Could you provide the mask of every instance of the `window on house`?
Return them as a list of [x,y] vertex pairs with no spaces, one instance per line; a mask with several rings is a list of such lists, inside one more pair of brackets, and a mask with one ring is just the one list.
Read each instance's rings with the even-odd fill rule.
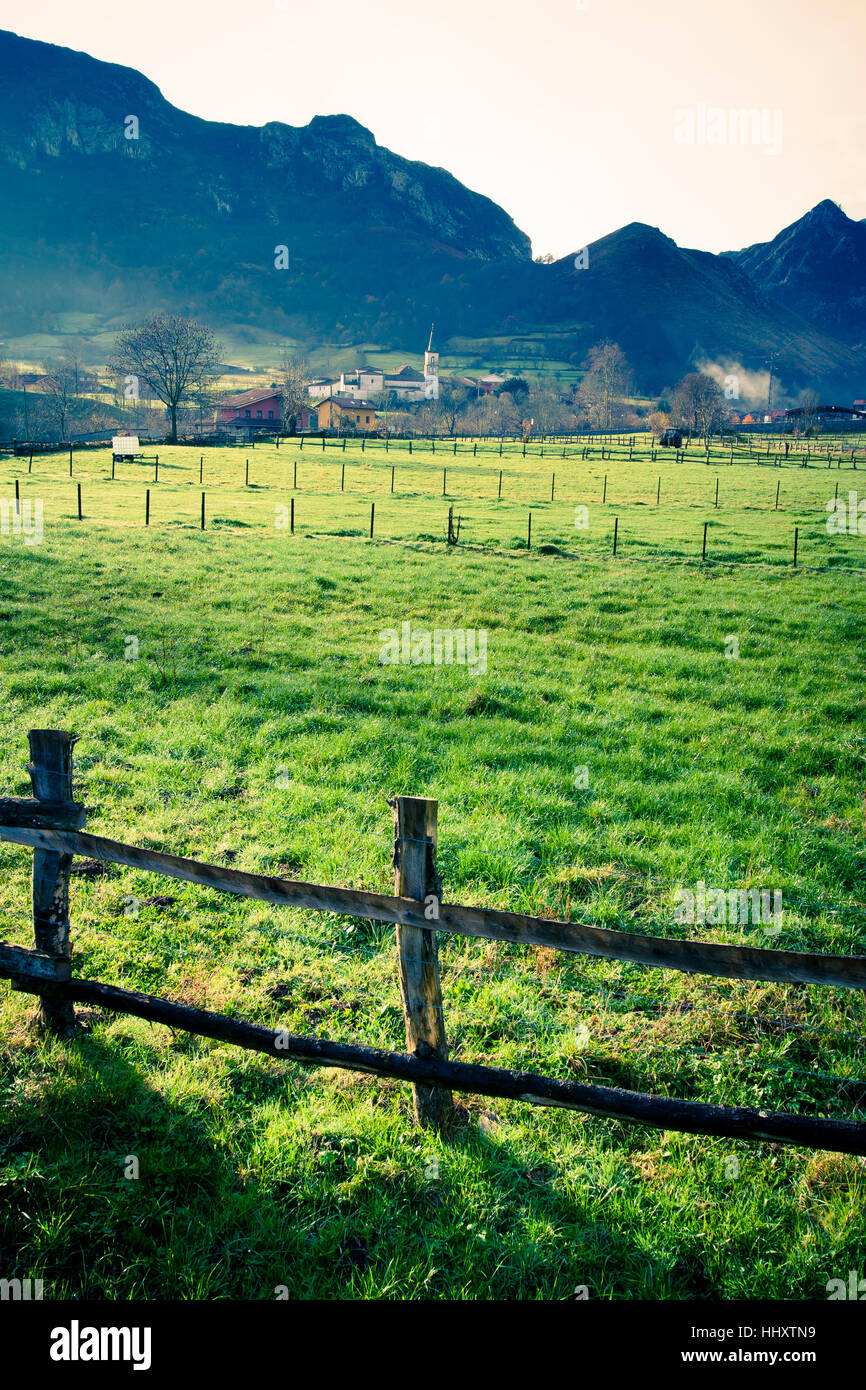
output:
[[259,410],[256,412],[257,418],[262,418],[262,412],[263,411]]
[[370,417],[368,414],[366,417],[366,423],[369,424],[370,422]]
[[246,410],[245,413],[245,418],[249,418],[251,414],[251,410]]
[[268,418],[271,419],[273,418],[273,411],[269,411],[268,414]]

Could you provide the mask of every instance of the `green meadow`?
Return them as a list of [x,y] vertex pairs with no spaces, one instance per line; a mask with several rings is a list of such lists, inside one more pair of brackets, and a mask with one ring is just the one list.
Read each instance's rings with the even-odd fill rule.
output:
[[623,444],[604,449],[595,442],[584,459],[582,446],[557,444],[521,446],[465,441],[416,442],[410,455],[408,441],[342,441],[309,439],[210,449],[149,445],[144,460],[112,465],[110,450],[74,452],[70,475],[68,453],[0,461],[9,499],[17,477],[21,499],[42,499],[46,527],[77,518],[79,484],[85,527],[126,531],[148,526],[162,533],[201,527],[201,492],[205,493],[206,529],[277,534],[290,528],[294,500],[295,533],[322,540],[328,537],[369,538],[372,506],[375,539],[435,544],[446,536],[448,508],[462,524],[461,541],[473,547],[506,550],[555,547],[573,558],[610,555],[617,522],[617,559],[678,561],[703,557],[703,525],[707,525],[706,561],[790,567],[796,526],[799,564],[810,568],[863,567],[862,535],[827,532],[827,502],[837,496],[846,503],[852,489],[866,499],[866,453],[811,457],[806,468],[795,455],[778,467],[761,452],[750,458],[745,448],[715,445],[706,463],[703,447],[694,443],[685,462],[673,463],[673,451]]
[[[250,871],[391,892],[392,793],[436,797],[444,898],[641,932],[866,955],[864,536],[827,533],[827,501],[866,484],[864,460],[773,462],[694,449],[684,462],[618,446],[610,458],[558,446],[477,445],[341,447],[286,443],[234,449],[147,448],[160,462],[117,465],[101,450],[63,455],[0,459],[0,654],[2,795],[29,795],[26,730],[51,726],[76,732],[76,786],[94,833]],[[82,1033],[69,1043],[39,1036],[35,1000],[0,981],[0,1266],[5,1277],[43,1278],[47,1298],[571,1299],[584,1286],[590,1299],[825,1299],[828,1280],[864,1272],[866,1160],[824,1152],[690,1136],[461,1094],[453,1131],[443,1138],[415,1129],[405,1084],[256,1055],[99,1010],[81,1010]],[[446,1028],[452,1057],[675,1097],[866,1120],[866,1002],[859,991],[724,980],[443,936],[440,953]],[[132,870],[75,861],[70,910],[75,973],[297,1032],[399,1050],[405,1046],[392,930],[379,923],[259,904]],[[750,924],[685,928],[675,920],[675,890],[698,885],[781,890],[785,905],[780,935]],[[382,664],[383,631],[412,627],[487,631],[486,666]],[[0,843],[3,938],[29,946],[29,850]],[[42,503],[41,541],[14,530],[15,479],[22,503]],[[459,545],[446,545],[448,508],[462,519]]]

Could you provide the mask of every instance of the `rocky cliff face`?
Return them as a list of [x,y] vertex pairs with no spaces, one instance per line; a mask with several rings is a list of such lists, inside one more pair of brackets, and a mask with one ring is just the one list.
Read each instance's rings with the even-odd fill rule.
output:
[[[175,109],[141,73],[0,31],[0,171],[6,195],[0,206],[0,242],[7,272],[0,281],[0,309],[6,312],[8,333],[38,331],[54,312],[89,313],[117,322],[147,308],[176,306],[226,325],[246,324],[303,337],[326,336],[351,341],[373,334],[386,345],[417,341],[428,332],[439,285],[456,263],[529,262],[530,242],[501,208],[442,171],[402,158],[377,144],[372,134],[349,116],[317,117],[300,129],[273,122],[259,129],[208,122]],[[288,247],[288,270],[274,266],[277,246]]]
[[[369,220],[450,246],[456,252],[482,260],[529,257],[531,243],[498,205],[464,187],[447,172],[401,158],[377,144],[371,132],[349,116],[316,117],[302,129],[271,122],[262,128],[229,126],[197,119],[169,105],[154,84],[132,69],[99,62],[85,55],[0,32],[0,160],[12,169],[74,179],[87,176],[80,166],[97,161],[109,196],[112,176],[129,186],[128,166],[141,174],[141,192],[148,190],[147,171],[160,178],[166,210],[200,202],[218,218],[246,217],[277,207],[288,234],[297,215],[311,214],[320,196],[344,198],[347,222]],[[129,138],[128,116],[136,117],[135,138]],[[352,215],[362,192],[361,215]],[[212,196],[216,187],[231,196]]]

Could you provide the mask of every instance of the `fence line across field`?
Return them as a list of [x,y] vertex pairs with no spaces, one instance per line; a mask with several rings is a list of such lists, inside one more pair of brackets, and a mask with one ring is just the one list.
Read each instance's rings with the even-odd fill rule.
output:
[[829,985],[866,990],[866,956],[831,955],[637,934],[499,910],[436,902],[435,926],[431,927],[433,909],[416,899],[259,875],[142,848],[75,830],[9,823],[14,814],[7,801],[0,838],[45,853],[83,856],[136,868],[232,894],[276,904],[364,918],[403,927],[561,950],[669,969],[729,978]]
[[[36,950],[0,943],[0,974],[11,978],[14,988],[41,996],[41,1022],[47,1031],[66,1037],[75,1030],[74,1003],[88,1003],[307,1065],[334,1066],[411,1081],[416,1122],[448,1132],[455,1089],[693,1133],[766,1140],[866,1155],[866,1125],[793,1113],[718,1106],[548,1078],[535,1074],[449,1061],[436,941],[440,932],[527,944],[730,978],[782,980],[866,989],[866,957],[847,957],[645,937],[506,912],[443,904],[436,860],[438,803],[423,798],[393,797],[395,894],[391,896],[265,877],[138,848],[81,832],[87,809],[72,799],[72,734],[57,730],[30,730],[32,800],[5,799],[0,806],[0,838],[33,849],[33,924]],[[70,872],[74,855],[118,863],[263,901],[388,922],[396,927],[399,978],[408,1052],[403,1054],[267,1029],[208,1011],[94,981],[73,978],[68,909]]]
[[[630,553],[629,558],[632,562],[639,559],[654,563],[661,559],[670,563],[679,560],[697,558],[697,546],[701,546],[700,560],[702,565],[715,564],[734,566],[738,568],[764,567],[772,563],[766,559],[749,561],[740,559],[739,553],[732,556],[722,554],[708,555],[707,534],[708,522],[704,522],[702,533],[696,529],[694,556],[684,556],[679,552],[667,552],[647,557]],[[803,565],[801,555],[801,525],[794,525],[793,538],[788,541],[792,548],[792,566],[810,573],[821,573],[826,571],[828,565]],[[374,522],[376,505],[374,500],[371,504],[369,523],[369,539],[375,539],[411,543],[412,537],[382,537],[375,534]],[[573,559],[584,558],[576,552],[567,550],[553,541],[540,543],[536,529],[535,550],[541,550],[544,544],[554,546],[556,553],[563,559]],[[87,519],[83,507],[82,486],[79,482],[76,486],[76,504],[70,515],[81,521]],[[518,540],[520,547],[528,553],[532,550],[532,510],[529,509],[526,541]],[[283,526],[279,529],[289,529],[291,534],[295,535],[295,498],[290,494],[290,508],[284,506],[285,511],[290,511],[290,527]],[[200,530],[206,530],[206,491],[200,494]],[[619,516],[614,516],[612,538],[613,545],[612,554],[616,559],[619,534]],[[144,500],[144,527],[149,529],[151,512],[150,493],[148,488]],[[855,564],[838,565],[834,564],[832,568],[859,573],[865,566]],[[645,540],[638,536],[630,535],[627,540],[639,545],[655,545],[654,539]],[[313,537],[328,538],[330,532],[307,529],[303,534]],[[209,517],[211,524],[232,523],[235,518]],[[8,516],[3,515],[3,531],[7,534],[10,528]],[[513,548],[500,544],[497,550],[503,553],[512,553]],[[20,529],[18,506],[18,499],[16,496],[16,525]],[[459,519],[472,525],[472,519],[464,516]],[[182,524],[191,525],[191,518],[187,517],[185,523],[181,517]],[[354,534],[365,534],[366,521],[361,530]],[[486,553],[489,549],[486,544],[481,543]],[[0,506],[7,509],[9,504],[4,502]],[[276,493],[281,496],[280,489],[273,488]],[[478,502],[484,499],[475,498],[470,500]],[[173,516],[169,521],[178,521]],[[25,505],[30,506],[29,501],[25,500]],[[778,563],[786,563],[782,558]],[[533,503],[536,508],[541,504]],[[777,547],[782,543],[777,541]]]
[[[866,1077],[849,1076],[799,1067],[786,1059],[779,1061],[756,1057],[724,1057],[726,1066],[768,1069],[779,1071],[786,1075],[800,1075],[844,1086],[861,1087],[866,1093]],[[36,976],[44,969],[46,980],[53,981],[56,973],[36,953],[9,947],[8,943],[0,943],[0,974],[14,975],[17,969],[26,968],[32,959],[36,962],[30,973]],[[652,1041],[652,1051],[719,1062],[719,1055],[692,1045]],[[498,1026],[501,1021],[498,1013],[480,1013],[470,1010],[461,1002],[457,1007],[462,1029],[468,1021],[470,1027]],[[832,1029],[785,1023],[786,1031],[806,1031],[818,1034],[828,1034],[863,1043],[866,1038]],[[192,958],[199,962],[214,963],[218,956],[204,957],[196,951],[172,951],[167,953],[174,959]],[[572,1025],[562,1025],[552,1028],[546,1025],[543,1030],[545,1037],[571,1037],[574,1030]],[[754,1019],[764,1027],[770,1022],[765,1016],[734,1012],[731,1017]],[[443,1005],[419,1003],[409,1008],[432,1008],[444,1014]],[[707,1011],[713,1019],[727,1016],[718,1012]],[[355,1014],[362,1005],[352,1004],[349,1011]],[[366,1003],[373,1004],[374,996],[368,992]],[[645,1006],[661,1013],[661,1006]],[[104,930],[102,935],[111,936],[111,932]],[[400,1008],[399,1003],[385,1005]],[[374,1001],[382,1003],[377,995]]]
[[[438,457],[467,472],[495,477],[498,463],[530,461],[567,462],[669,463],[702,462],[722,467],[735,464],[751,464],[778,467],[814,468],[820,472],[836,463],[836,471],[842,471],[843,456],[848,455],[845,471],[857,471],[857,449],[834,452],[806,449],[755,451],[737,443],[711,442],[709,446],[695,445],[692,451],[686,446],[671,453],[653,442],[634,444],[595,440],[582,444],[535,445],[513,441],[503,442],[478,451],[478,444],[457,439],[424,441],[377,439],[362,435],[329,439],[301,435],[282,440],[283,445],[294,445],[294,466],[305,460],[304,447],[308,441],[313,464],[330,450],[345,455],[349,443],[364,456],[369,452],[372,458],[354,466],[385,471],[394,466],[391,453],[401,456],[417,471],[435,471],[433,461]],[[60,461],[72,477],[74,450],[30,451],[27,472],[32,472],[33,456]],[[154,478],[159,479],[159,454],[141,455],[121,466],[138,471],[142,462],[154,462]],[[266,446],[272,450],[271,461],[282,462],[278,441],[268,441]],[[255,443],[242,443],[229,446],[254,451]],[[204,455],[199,456],[199,481],[203,481]],[[115,458],[111,455],[111,479],[116,477]],[[188,449],[198,447],[180,443],[171,447]],[[87,450],[83,457],[95,457],[99,451]],[[169,460],[163,467],[178,468],[178,464]],[[488,461],[495,465],[490,469],[477,466]],[[386,455],[380,464],[375,461],[376,453]],[[25,451],[17,450],[13,458],[23,458]],[[866,460],[866,450],[860,452],[861,466]],[[246,457],[245,474],[250,462]]]
[[[584,447],[650,448],[683,453],[688,451],[705,452],[708,447],[728,451],[732,448],[748,452],[749,458],[772,453],[788,458],[792,453],[828,457],[844,454],[857,455],[858,443],[866,433],[865,427],[835,431],[823,441],[816,436],[807,438],[785,430],[761,428],[743,431],[737,428],[692,435],[684,428],[680,444],[664,446],[651,431],[596,430],[547,433],[533,431],[504,434],[395,433],[387,431],[311,431],[289,434],[253,430],[246,439],[217,432],[206,435],[180,434],[176,443],[187,447],[256,449],[256,445],[302,445],[308,441],[316,447],[342,447],[346,438],[383,449],[446,446],[505,448]],[[93,438],[49,441],[12,440],[0,442],[0,451],[22,456],[47,453],[98,452],[111,447],[111,433]],[[170,443],[164,436],[136,436],[145,444],[156,447]],[[866,456],[866,446],[859,450]]]
[[[421,462],[408,465],[405,472],[415,474],[416,482],[409,481],[409,492],[401,495],[401,503],[405,505],[441,496],[463,497],[468,502],[491,502],[496,488],[496,499],[538,506],[542,506],[547,499],[533,497],[502,497],[503,477],[507,476],[503,468],[487,470],[462,465],[450,470],[460,474],[464,480],[490,478],[490,495],[474,492],[470,494],[465,488],[447,489],[448,468],[441,471],[442,489],[438,489],[439,469]],[[208,478],[207,486],[221,491],[225,489],[250,491],[253,496],[266,491],[282,497],[288,490],[293,493],[306,491],[298,482],[298,461],[296,457],[291,478],[291,488],[288,482],[270,478],[263,482],[251,481],[250,460],[246,458],[242,484],[239,478]],[[570,491],[574,491],[575,482],[579,483],[580,491],[567,500],[557,493],[555,472],[550,475],[550,504],[558,502],[563,506],[593,506],[598,504],[599,498],[590,494],[590,487],[601,488],[601,505],[608,507],[615,501],[612,496],[608,501],[608,476],[586,480],[569,477]],[[716,477],[715,488],[709,487],[707,493],[692,498],[682,495],[682,487],[677,485],[678,480],[669,476],[665,481],[665,511],[703,507],[715,512],[720,509],[720,479]],[[382,473],[387,481],[390,473],[390,489],[385,489],[384,495],[396,496],[396,467],[390,463],[362,463],[355,459],[348,465],[366,480],[371,474]],[[509,484],[522,484],[522,490],[534,483],[541,487],[541,481],[520,471],[507,473]],[[618,500],[618,505],[627,509],[648,505],[631,487],[628,498]],[[647,496],[661,510],[661,491],[662,477],[658,476],[648,488]],[[780,482],[774,492],[771,486],[766,499],[767,510],[780,511]],[[193,476],[187,479],[168,478],[170,492],[172,483],[184,491],[197,480]],[[82,482],[77,481],[77,517],[82,520]],[[151,490],[147,489],[144,502],[145,525],[149,524]],[[346,462],[340,466],[340,493],[346,493]],[[197,469],[185,469],[193,475],[198,471],[198,485],[203,485],[203,457]],[[152,485],[156,492],[165,492],[165,478],[162,488],[158,488],[159,476],[158,461]],[[15,476],[16,509],[20,508],[20,479]],[[419,494],[418,487],[423,487],[427,478],[435,480],[433,487]],[[823,501],[819,504],[810,502],[802,503],[801,510],[814,505],[822,511],[827,508]],[[370,489],[365,487],[356,492],[350,488],[349,495],[369,495]],[[128,483],[139,479],[115,479],[115,469],[112,463],[111,480]],[[312,489],[313,493],[321,491],[321,478],[315,478]],[[736,512],[754,511],[753,505],[736,507],[732,508]],[[834,498],[838,503],[839,481],[836,481]],[[91,484],[100,480],[91,476],[84,481]],[[169,464],[170,469],[176,471],[183,465]],[[671,486],[673,482],[675,495],[671,500]],[[717,466],[723,461],[712,460]],[[730,504],[722,509],[730,511]]]

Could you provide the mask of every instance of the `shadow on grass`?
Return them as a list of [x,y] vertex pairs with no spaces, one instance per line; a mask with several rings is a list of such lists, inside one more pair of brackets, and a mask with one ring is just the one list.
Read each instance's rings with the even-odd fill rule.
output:
[[[239,1053],[221,1054],[215,1071],[231,1073],[227,1099],[212,1101],[200,1091],[212,1078],[208,1044],[182,1034],[155,1055],[149,1037],[107,1040],[96,1031],[66,1044],[50,1044],[5,1059],[0,1147],[0,1243],[3,1277],[43,1278],[47,1299],[275,1299],[279,1288],[290,1298],[569,1298],[580,1283],[602,1293],[610,1261],[642,1283],[635,1233],[627,1221],[601,1222],[554,1166],[527,1163],[510,1144],[488,1140],[468,1111],[447,1143],[410,1128],[408,1086],[320,1073]],[[555,1242],[538,1242],[541,1228],[558,1233]],[[283,1139],[275,1145],[266,1135],[276,1123]]]

